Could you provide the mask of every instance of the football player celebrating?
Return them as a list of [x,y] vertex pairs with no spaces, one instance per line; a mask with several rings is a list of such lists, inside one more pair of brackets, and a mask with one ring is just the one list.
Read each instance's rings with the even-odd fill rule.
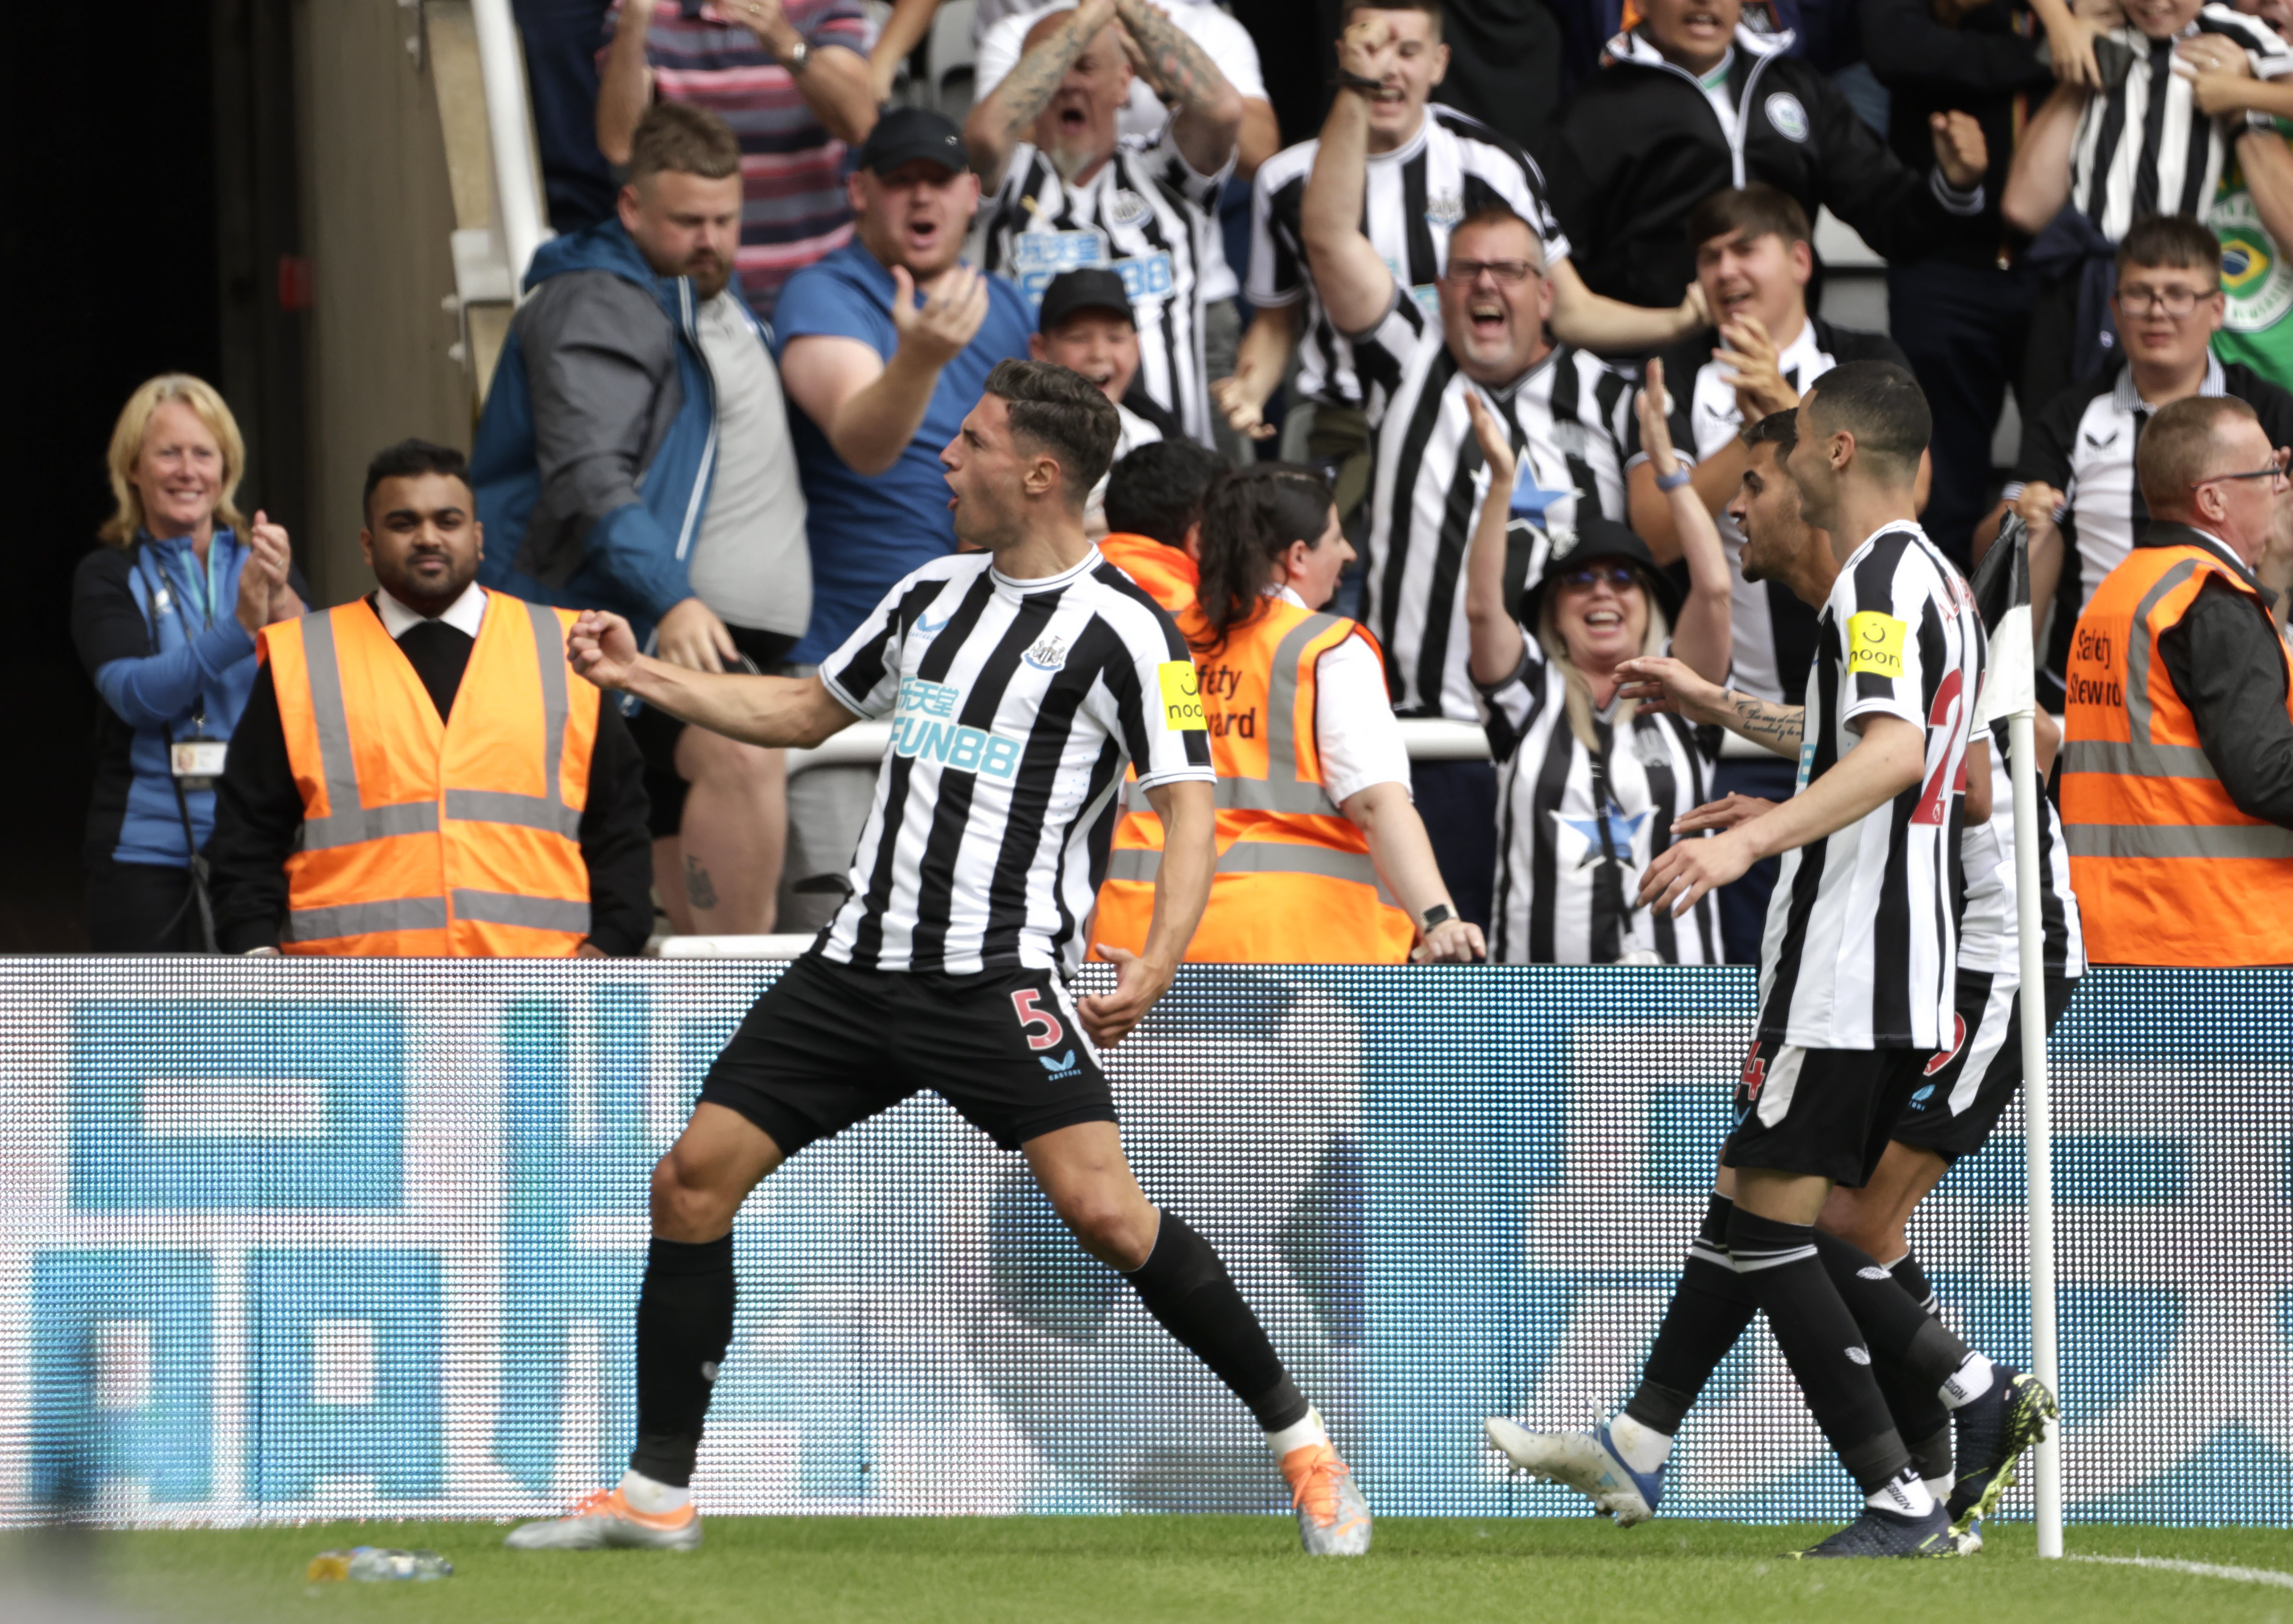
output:
[[[690,1489],[706,1411],[732,1337],[735,1289],[731,1229],[745,1195],[793,1154],[928,1087],[1005,1149],[1020,1149],[1051,1204],[1089,1252],[1124,1274],[1151,1313],[1251,1407],[1291,1488],[1307,1550],[1319,1555],[1366,1550],[1372,1518],[1359,1489],[1210,1243],[1178,1216],[1150,1204],[1127,1164],[1095,1046],[1118,1042],[1165,991],[1203,909],[1216,860],[1211,759],[1187,647],[1167,613],[1084,538],[1084,497],[1106,472],[1119,430],[1114,404],[1078,373],[1044,362],[1005,360],[943,455],[958,537],[976,549],[929,562],[906,578],[816,675],[804,679],[698,673],[643,657],[618,617],[587,615],[570,639],[574,666],[592,682],[750,743],[812,747],[862,717],[892,716],[893,733],[852,869],[850,897],[815,944],[764,993],[709,1071],[689,1123],[652,1175],[652,1240],[636,1313],[637,1435],[627,1475],[559,1518],[515,1530],[507,1542],[521,1548],[693,1547],[701,1534]],[[1118,953],[1115,989],[1077,1004],[1068,994],[1126,761],[1166,830],[1152,917],[1141,953]]]
[[[2009,1464],[2040,1430],[2054,1401],[2036,1381],[1970,1351],[1866,1252],[1814,1228],[1837,1186],[1868,1186],[1936,1052],[1954,1048],[1960,799],[1973,699],[1981,685],[1981,632],[1964,584],[1916,525],[1913,492],[1932,418],[1908,372],[1885,362],[1856,362],[1830,373],[1803,398],[1771,463],[1798,499],[1800,556],[1779,547],[1774,576],[1824,605],[1804,713],[1729,693],[1697,693],[1703,679],[1641,663],[1649,699],[1681,692],[1733,714],[1730,725],[1801,760],[1798,795],[1750,817],[1714,812],[1718,839],[1678,844],[1651,867],[1642,894],[1681,906],[1771,851],[1786,854],[1762,956],[1759,1039],[1746,1062],[1722,1177],[1633,1407],[1588,1437],[1556,1438],[1493,1421],[1490,1437],[1519,1464],[1586,1490],[1630,1523],[1653,1511],[1678,1420],[1757,1308],[1763,1309],[1819,1422],[1868,1497],[1857,1523],[1805,1554],[1820,1556],[1949,1555],[1952,1515],[1906,1446],[1872,1369],[1876,1356],[1957,1414],[1959,1451],[1982,1511],[1994,1503]],[[1809,531],[1828,531],[1835,574],[1807,560]],[[1973,815],[1989,816],[1988,763]]]

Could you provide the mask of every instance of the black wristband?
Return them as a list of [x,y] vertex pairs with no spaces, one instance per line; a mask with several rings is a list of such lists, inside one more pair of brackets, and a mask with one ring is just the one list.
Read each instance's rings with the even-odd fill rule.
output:
[[1335,88],[1350,89],[1365,93],[1377,91],[1382,88],[1382,81],[1378,78],[1355,74],[1341,68],[1333,74],[1333,84]]

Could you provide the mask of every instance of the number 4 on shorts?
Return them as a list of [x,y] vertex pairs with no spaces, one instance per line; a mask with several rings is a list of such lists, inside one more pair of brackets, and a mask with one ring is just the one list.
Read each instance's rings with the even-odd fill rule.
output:
[[1053,1048],[1063,1040],[1065,1034],[1062,1023],[1050,1010],[1041,1007],[1039,1002],[1044,996],[1042,990],[1031,988],[1012,992],[1011,999],[1031,1050],[1040,1052]]

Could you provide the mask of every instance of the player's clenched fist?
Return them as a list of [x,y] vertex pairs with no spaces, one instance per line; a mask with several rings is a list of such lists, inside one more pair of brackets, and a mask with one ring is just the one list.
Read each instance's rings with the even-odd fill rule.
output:
[[895,292],[891,311],[899,348],[938,368],[959,355],[977,333],[990,307],[986,279],[972,266],[959,263],[945,273],[936,288],[917,304],[913,279],[904,266],[892,266]]
[[568,635],[568,658],[579,674],[603,690],[618,690],[625,686],[634,673],[640,654],[632,630],[625,618],[604,611],[587,610],[579,616]]
[[1979,121],[1967,112],[1955,110],[1930,115],[1931,135],[1938,165],[1949,184],[1959,191],[1972,190],[1981,182],[1989,166],[1988,142]]

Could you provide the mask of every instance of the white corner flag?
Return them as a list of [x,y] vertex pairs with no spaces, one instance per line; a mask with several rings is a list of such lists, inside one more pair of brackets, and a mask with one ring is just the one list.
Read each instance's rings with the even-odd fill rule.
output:
[[[2026,526],[2010,513],[1973,578],[1976,604],[1989,631],[1987,676],[1975,716],[1978,727],[2004,717],[2009,723],[2009,770],[2013,796],[2025,1113],[2027,1200],[2034,1374],[2060,1397],[2061,1389],[2056,1312],[2043,933],[2040,901],[2038,773],[2035,745],[2035,650]],[[2042,1558],[2063,1555],[2062,1477],[2059,1422],[2049,1422],[2037,1447],[2035,1489],[2038,1552]]]

